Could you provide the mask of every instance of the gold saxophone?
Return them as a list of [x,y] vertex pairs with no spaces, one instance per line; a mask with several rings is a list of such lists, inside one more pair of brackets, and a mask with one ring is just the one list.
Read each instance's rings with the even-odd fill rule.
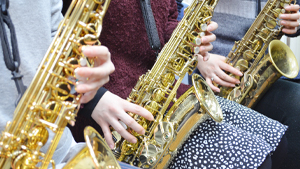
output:
[[[266,4],[242,39],[243,40],[237,41],[228,55],[226,62],[244,73],[240,80],[240,84],[233,88],[225,87],[221,87],[220,90],[219,96],[223,97],[249,107],[253,107],[268,89],[279,77],[284,76],[291,78],[296,77],[299,71],[299,67],[296,59],[293,53],[289,47],[279,40],[283,35],[281,31],[283,26],[279,24],[279,16],[281,13],[285,13],[284,6],[292,3],[292,0],[268,0]],[[266,53],[267,47],[268,51]]]
[[[73,0],[66,14],[64,19],[59,25],[58,32],[43,59],[31,84],[15,109],[13,121],[8,123],[0,138],[0,168],[9,168],[18,169],[37,168],[46,169],[51,162],[53,168],[55,168],[55,164],[52,157],[64,130],[68,122],[74,121],[80,105],[79,100],[83,94],[77,94],[74,89],[76,81],[74,70],[82,65],[86,60],[88,66],[93,66],[93,59],[88,59],[81,53],[81,45],[100,45],[98,39],[101,32],[103,18],[111,0]],[[46,152],[42,153],[40,150],[48,140],[48,131],[52,131],[54,136]]]
[[[201,44],[201,36],[205,35],[206,28],[212,17],[214,9],[219,0],[194,0],[192,4],[186,9],[185,15],[174,31],[169,41],[164,47],[160,53],[152,69],[140,77],[136,85],[132,90],[127,100],[131,102],[142,106],[151,112],[154,117],[155,121],[149,121],[142,117],[128,112],[146,131],[143,136],[130,129],[126,129],[137,138],[137,143],[133,144],[123,139],[116,131],[112,131],[115,142],[115,148],[112,150],[118,160],[129,164],[143,168],[166,168],[176,154],[177,151],[195,128],[208,117],[207,112],[216,122],[221,122],[223,118],[222,112],[218,103],[215,98],[214,94],[204,80],[198,75],[193,75],[193,86],[187,91],[177,100],[176,97],[177,90],[180,85],[183,78],[187,72],[191,74],[197,65],[197,58],[194,54],[199,53],[199,47],[195,46]],[[175,82],[175,76],[179,77]]]

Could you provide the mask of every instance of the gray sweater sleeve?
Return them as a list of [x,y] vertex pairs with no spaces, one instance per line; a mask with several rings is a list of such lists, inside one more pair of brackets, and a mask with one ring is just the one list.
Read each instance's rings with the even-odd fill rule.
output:
[[51,34],[52,38],[56,35],[57,29],[61,20],[63,19],[63,16],[61,12],[62,6],[62,1],[60,0],[52,0],[51,17]]

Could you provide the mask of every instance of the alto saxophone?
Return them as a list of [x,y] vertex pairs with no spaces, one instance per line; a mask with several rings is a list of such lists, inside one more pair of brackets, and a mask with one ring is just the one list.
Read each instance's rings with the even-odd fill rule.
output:
[[285,13],[284,6],[292,3],[292,0],[268,0],[266,4],[242,39],[243,40],[237,41],[228,55],[226,62],[244,73],[240,80],[240,84],[233,88],[225,87],[221,87],[219,95],[220,96],[244,105],[250,108],[254,106],[268,89],[279,77],[284,76],[291,78],[296,77],[299,71],[299,67],[296,59],[293,53],[289,47],[279,40],[283,35],[281,31],[283,26],[279,24],[279,16],[281,13]]
[[[42,61],[32,82],[17,106],[15,110],[12,122],[8,122],[5,129],[0,137],[0,168],[11,168],[15,169],[28,168],[37,168],[46,169],[51,162],[53,168],[55,168],[55,164],[52,157],[64,130],[68,122],[74,121],[80,105],[79,100],[83,94],[77,94],[74,89],[76,82],[74,71],[76,68],[82,66],[85,61],[88,66],[93,66],[93,59],[87,59],[81,51],[81,45],[100,45],[98,40],[102,27],[102,21],[111,0],[73,0],[67,12],[63,21],[61,22],[56,35]],[[46,152],[42,153],[40,149],[48,140],[49,131],[53,132],[54,136]]]
[[[214,94],[204,80],[198,75],[193,75],[193,86],[178,99],[176,99],[177,90],[180,85],[182,80],[186,73],[191,74],[197,65],[197,56],[193,55],[199,53],[199,47],[196,46],[201,44],[201,37],[204,36],[207,26],[211,19],[218,0],[194,0],[192,4],[186,9],[185,15],[174,31],[169,41],[162,49],[153,67],[145,74],[141,76],[127,99],[129,101],[145,108],[153,114],[155,121],[149,121],[142,117],[128,112],[146,131],[143,136],[130,129],[126,129],[137,138],[137,143],[130,143],[122,138],[116,131],[112,131],[114,141],[116,147],[112,150],[118,160],[129,164],[143,168],[166,168],[176,154],[177,151],[195,128],[202,122],[209,117],[206,112],[217,122],[221,122],[223,118],[222,112],[218,103],[215,98]],[[178,76],[177,82],[174,76]]]

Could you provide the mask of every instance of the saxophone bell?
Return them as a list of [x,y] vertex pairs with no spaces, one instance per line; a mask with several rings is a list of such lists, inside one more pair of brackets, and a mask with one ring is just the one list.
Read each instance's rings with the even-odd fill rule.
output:
[[65,165],[63,169],[79,169],[83,168],[88,169],[121,169],[121,168],[109,147],[105,141],[97,131],[93,128],[89,126],[87,126],[84,130],[84,139],[85,137],[86,146],[77,154],[70,161],[70,162]]
[[270,59],[277,71],[282,75],[288,78],[294,78],[298,75],[299,69],[298,63],[296,58],[293,52],[292,51],[286,44],[279,40],[274,40],[270,43],[269,48]]
[[286,44],[279,40],[274,40],[270,42],[268,49],[268,53],[262,60],[259,66],[259,71],[261,75],[260,76],[257,72],[254,78],[255,85],[252,87],[257,90],[252,90],[249,94],[251,99],[246,98],[244,105],[248,107],[253,107],[259,100],[264,93],[270,88],[272,84],[282,76],[289,78],[294,78],[298,75],[299,69],[298,63],[296,58],[294,54],[290,48]]
[[219,106],[214,94],[212,90],[201,76],[197,74],[193,74],[192,77],[192,82],[195,89],[196,96],[199,101],[204,107],[206,111],[212,119],[216,121],[217,122],[222,122],[223,118],[223,115],[220,106]]

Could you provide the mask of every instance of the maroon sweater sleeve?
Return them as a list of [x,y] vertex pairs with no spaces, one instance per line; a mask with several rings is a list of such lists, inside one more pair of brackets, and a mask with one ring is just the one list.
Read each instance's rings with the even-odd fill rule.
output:
[[167,42],[170,38],[172,34],[172,33],[176,27],[178,23],[177,19],[178,15],[178,13],[177,4],[175,0],[170,0],[170,5],[169,9],[168,20],[166,28],[164,38],[166,44]]

